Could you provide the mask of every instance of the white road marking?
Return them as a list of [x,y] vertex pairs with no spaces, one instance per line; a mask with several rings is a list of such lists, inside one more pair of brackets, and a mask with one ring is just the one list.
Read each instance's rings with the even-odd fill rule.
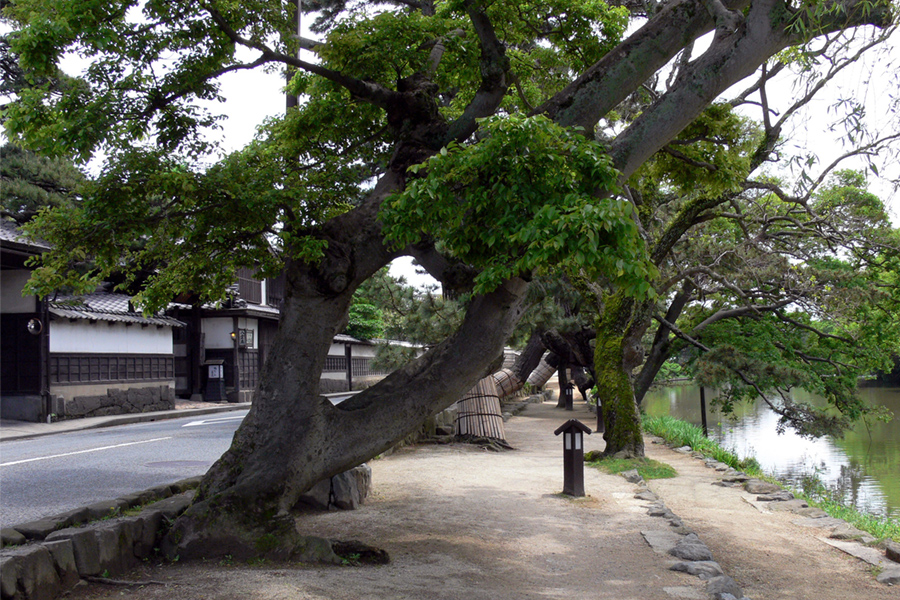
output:
[[206,425],[219,423],[223,422],[236,420],[240,420],[244,419],[244,416],[231,416],[229,417],[225,417],[203,420],[197,421],[193,421],[181,426],[184,427],[189,427]]
[[158,438],[147,440],[126,443],[83,450],[47,456],[8,462],[4,463],[0,463],[0,466],[9,466],[38,461],[75,455],[100,451],[118,448],[135,445],[155,442],[173,439],[170,435],[169,437]]

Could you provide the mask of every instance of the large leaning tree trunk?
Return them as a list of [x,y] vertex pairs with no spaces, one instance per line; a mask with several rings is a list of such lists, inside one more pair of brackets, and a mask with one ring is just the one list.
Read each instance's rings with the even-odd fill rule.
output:
[[609,455],[621,453],[628,457],[640,457],[644,455],[644,448],[640,417],[635,399],[632,372],[643,361],[643,348],[640,340],[650,323],[648,303],[616,295],[605,299],[603,310],[597,321],[597,338],[594,356],[597,392],[605,426],[604,437],[606,444],[604,452]]
[[[170,552],[185,558],[229,554],[239,557],[262,551],[275,532],[279,556],[291,556],[295,529],[287,517],[300,495],[318,481],[352,467],[380,453],[418,427],[425,418],[456,401],[480,379],[500,351],[519,318],[527,284],[517,277],[506,281],[492,293],[472,299],[460,330],[441,344],[371,388],[336,407],[319,397],[317,388],[331,338],[343,328],[354,289],[397,254],[411,254],[440,279],[440,257],[426,248],[388,249],[382,239],[376,212],[385,197],[404,187],[408,167],[424,160],[449,142],[467,140],[477,127],[475,119],[494,114],[507,90],[508,61],[486,14],[475,2],[463,2],[481,44],[483,82],[475,97],[456,122],[445,123],[438,112],[437,88],[424,73],[401,81],[396,91],[329,72],[303,62],[283,59],[289,65],[329,76],[361,100],[383,108],[398,139],[389,169],[362,205],[324,225],[313,234],[329,242],[326,259],[317,265],[289,261],[286,267],[286,296],[278,335],[262,373],[257,399],[226,454],[206,474],[193,505],[177,520],[168,538]],[[678,83],[612,142],[609,151],[624,180],[687,125],[723,91],[758,68],[770,56],[799,40],[788,26],[793,14],[778,0],[727,2],[729,7],[749,10],[714,21],[713,13],[726,8],[719,2],[676,0],[666,5],[642,28],[539,110],[561,124],[583,126],[587,131],[691,41],[723,22],[710,49],[690,65]],[[595,369],[607,411],[608,451],[642,454],[631,374],[640,358],[634,350],[648,322],[645,309],[636,301],[615,296],[605,304],[616,307],[598,321]],[[863,23],[880,17],[855,15]],[[844,17],[830,28],[847,27]]]

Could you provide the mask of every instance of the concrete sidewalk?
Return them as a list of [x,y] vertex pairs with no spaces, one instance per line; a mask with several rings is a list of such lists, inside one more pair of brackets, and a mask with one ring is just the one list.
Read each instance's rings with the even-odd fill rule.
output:
[[199,406],[201,403],[187,403],[173,410],[151,412],[65,420],[52,423],[39,423],[9,420],[0,420],[0,442],[44,436],[75,431],[130,424],[204,415],[248,409],[251,403],[205,403],[209,406]]

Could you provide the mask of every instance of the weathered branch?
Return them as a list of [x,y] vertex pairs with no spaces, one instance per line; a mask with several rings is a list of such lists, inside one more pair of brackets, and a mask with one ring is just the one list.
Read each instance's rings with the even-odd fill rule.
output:
[[481,56],[480,60],[482,80],[475,96],[458,119],[451,124],[446,137],[446,141],[462,141],[468,138],[477,128],[476,120],[493,114],[499,105],[509,85],[507,75],[510,65],[504,46],[497,36],[492,23],[480,3],[473,0],[466,0],[465,7],[480,42]]
[[728,310],[719,311],[707,318],[691,330],[691,334],[695,335],[710,325],[717,322],[727,319],[736,318],[747,315],[758,314],[764,312],[773,312],[790,304],[796,300],[793,298],[789,298],[769,305],[752,305],[744,306]]

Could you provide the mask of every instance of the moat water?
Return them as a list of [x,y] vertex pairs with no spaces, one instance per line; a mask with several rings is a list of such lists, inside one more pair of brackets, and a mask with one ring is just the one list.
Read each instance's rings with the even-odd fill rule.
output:
[[[799,437],[790,428],[782,434],[777,433],[778,416],[762,402],[737,406],[734,415],[729,417],[707,408],[709,436],[741,457],[754,456],[764,470],[799,488],[804,477],[814,474],[829,488],[840,494],[844,503],[875,515],[900,519],[900,388],[868,387],[860,389],[860,395],[872,405],[883,405],[896,416],[888,423],[873,420],[858,423],[839,440],[828,436],[813,440]],[[699,387],[694,386],[674,386],[650,390],[642,404],[647,414],[655,416],[668,415],[699,425],[701,420]],[[795,398],[822,405],[825,401],[796,393]],[[715,395],[714,390],[706,389],[707,407]]]

